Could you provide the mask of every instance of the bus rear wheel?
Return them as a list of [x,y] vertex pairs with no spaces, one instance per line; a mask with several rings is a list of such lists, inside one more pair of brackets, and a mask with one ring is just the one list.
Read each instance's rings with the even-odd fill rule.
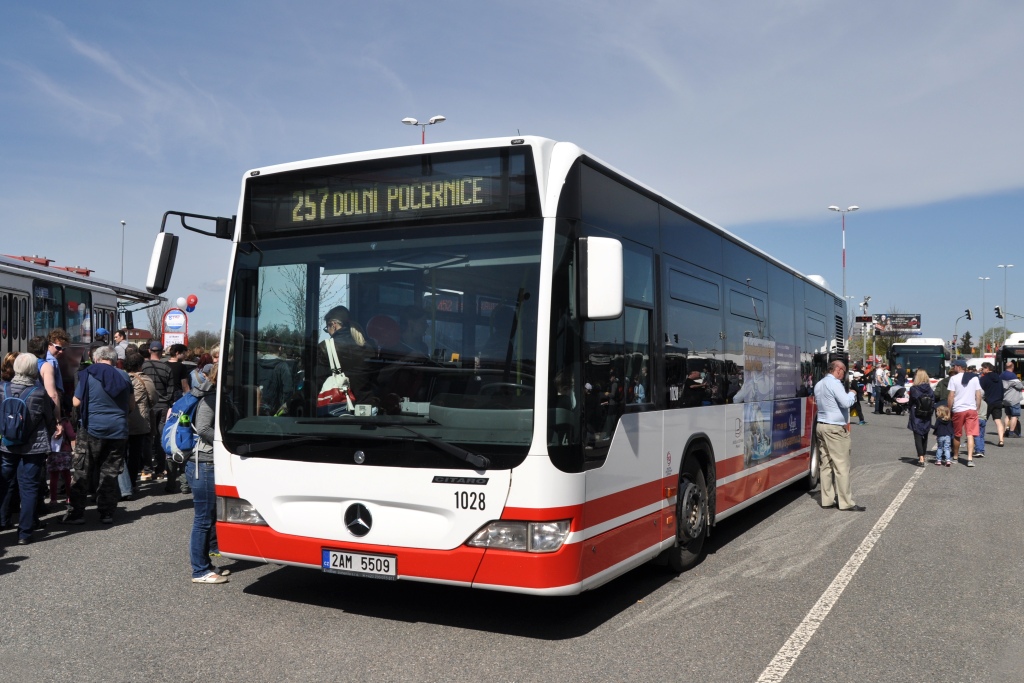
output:
[[818,486],[820,479],[820,457],[816,438],[812,435],[809,472],[807,477],[803,479],[803,488],[808,491],[811,491]]
[[674,572],[682,572],[696,565],[701,557],[704,541],[707,535],[708,519],[708,495],[706,481],[703,471],[693,457],[687,457],[684,461],[680,476],[676,507],[677,530],[675,546],[669,552],[669,565]]

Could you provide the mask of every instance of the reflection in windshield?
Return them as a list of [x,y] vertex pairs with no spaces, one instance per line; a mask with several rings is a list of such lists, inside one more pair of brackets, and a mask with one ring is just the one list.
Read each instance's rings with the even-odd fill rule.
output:
[[540,247],[540,221],[525,220],[424,228],[386,229],[321,237],[286,238],[239,245],[230,304],[221,422],[229,446],[329,433],[343,434],[352,439],[374,435],[408,442],[407,424],[426,438],[471,445],[470,452],[513,450],[524,454],[532,434]]

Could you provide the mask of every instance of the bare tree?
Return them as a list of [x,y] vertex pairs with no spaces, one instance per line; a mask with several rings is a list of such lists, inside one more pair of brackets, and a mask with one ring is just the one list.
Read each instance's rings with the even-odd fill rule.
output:
[[[277,289],[271,287],[269,291],[281,301],[284,305],[283,313],[292,330],[299,332],[305,331],[307,322],[306,318],[307,292],[305,267],[297,265],[280,268],[280,273],[285,284]],[[320,278],[318,298],[321,306],[328,308],[341,302],[342,298],[339,288],[341,284],[341,278]],[[262,303],[262,286],[261,288],[261,305]]]
[[208,350],[214,345],[219,343],[220,339],[220,332],[213,332],[205,330],[201,330],[191,333],[189,343],[190,348],[196,348],[201,347]]
[[145,308],[149,325],[149,330],[152,334],[154,339],[160,339],[162,335],[162,327],[164,315],[171,307],[170,303],[164,301],[164,303],[152,306],[146,309]]

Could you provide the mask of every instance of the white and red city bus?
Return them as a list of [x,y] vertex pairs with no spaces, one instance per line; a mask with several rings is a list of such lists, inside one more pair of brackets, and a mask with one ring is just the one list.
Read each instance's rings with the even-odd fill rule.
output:
[[82,359],[95,339],[94,331],[105,327],[111,334],[123,326],[129,327],[134,313],[164,302],[163,298],[137,288],[96,278],[92,269],[76,266],[57,266],[52,259],[41,256],[0,255],[0,356],[27,351],[29,340],[36,336],[46,336],[52,329],[61,328],[68,334],[69,344],[59,361],[66,386],[72,386]]
[[[336,156],[251,170],[244,175],[236,220],[168,212],[155,248],[148,287],[156,294],[167,288],[177,237],[164,230],[168,214],[181,217],[182,227],[234,240],[221,358],[215,466],[220,551],[227,556],[368,577],[415,580],[535,594],[566,595],[592,589],[647,561],[661,560],[679,572],[697,562],[712,525],[787,485],[817,480],[811,389],[832,350],[843,351],[843,303],[816,278],[808,278],[568,143],[525,137],[434,144]],[[327,330],[342,336],[338,355],[355,399],[318,407],[317,399],[328,375]],[[208,232],[194,226],[204,217],[217,225]]]

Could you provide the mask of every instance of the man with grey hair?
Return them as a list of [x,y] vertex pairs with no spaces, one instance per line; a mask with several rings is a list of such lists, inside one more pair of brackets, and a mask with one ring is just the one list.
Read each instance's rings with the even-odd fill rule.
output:
[[99,478],[96,499],[101,524],[111,524],[120,494],[117,478],[123,466],[126,446],[129,434],[128,416],[134,397],[129,376],[123,370],[116,368],[117,354],[112,346],[104,346],[94,349],[92,354],[93,364],[80,371],[72,404],[78,408],[81,422],[73,460],[74,478],[70,498],[70,507],[61,522],[67,524],[84,524],[84,514],[91,473],[98,470]]

